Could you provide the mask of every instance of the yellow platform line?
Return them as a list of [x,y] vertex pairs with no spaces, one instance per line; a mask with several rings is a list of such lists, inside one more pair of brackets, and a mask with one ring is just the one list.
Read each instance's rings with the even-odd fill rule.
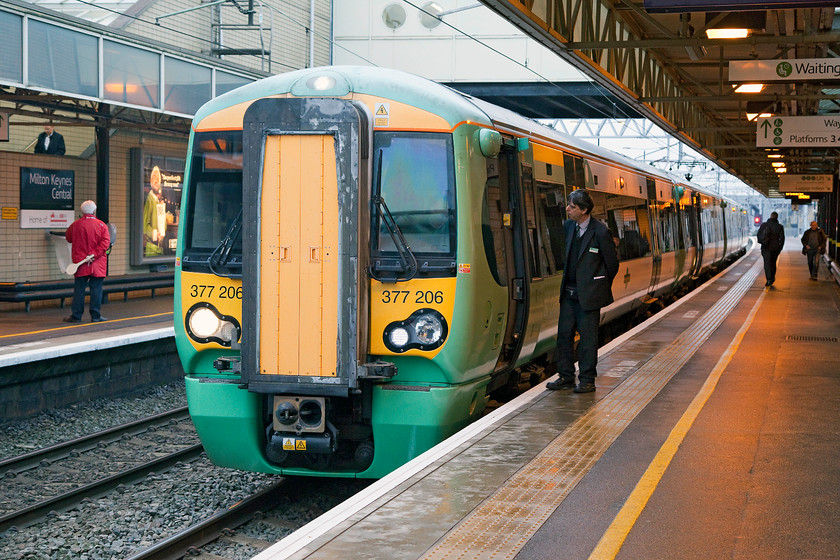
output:
[[755,316],[767,292],[766,290],[761,293],[744,323],[683,415],[680,419],[617,515],[589,557],[589,560],[611,560],[616,557],[628,535],[655,490],[692,425],[713,392],[721,376],[739,347]]
[[684,365],[722,322],[753,284],[761,265],[759,260],[718,302],[667,346],[661,350],[635,373],[595,404],[554,440],[530,462],[512,476],[508,482],[478,506],[426,552],[422,558],[431,560],[456,558],[460,560],[511,557],[523,547],[629,424]]
[[[80,327],[86,327],[96,324],[94,323],[75,323],[59,327],[55,327],[47,329],[4,335],[0,335],[0,339],[55,332],[71,329],[77,329]],[[173,314],[173,312],[164,312],[145,316],[125,318],[121,319],[110,319],[101,323],[95,323],[101,325],[104,323],[110,324],[132,320],[160,317]]]

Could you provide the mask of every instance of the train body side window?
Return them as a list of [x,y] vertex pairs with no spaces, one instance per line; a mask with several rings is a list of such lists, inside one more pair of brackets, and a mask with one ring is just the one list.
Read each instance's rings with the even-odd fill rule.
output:
[[622,260],[639,258],[650,254],[651,250],[650,237],[650,229],[645,200],[621,195],[607,195],[606,203],[607,213],[607,222],[611,230],[618,238],[618,249],[619,255]]
[[545,276],[544,264],[539,253],[535,250],[541,247],[540,236],[537,227],[537,219],[535,207],[534,180],[532,167],[528,165],[520,165],[521,173],[521,178],[524,201],[530,273],[532,278],[536,278]]
[[507,262],[505,246],[504,216],[506,204],[503,199],[503,191],[500,181],[500,163],[498,158],[488,158],[486,161],[487,177],[484,200],[482,206],[482,237],[489,268],[496,283],[502,286],[507,286]]
[[537,182],[537,189],[539,202],[537,206],[540,216],[542,246],[541,247],[541,262],[544,266],[544,276],[555,275],[564,269],[565,261],[565,241],[563,226],[566,216],[565,208],[566,204],[566,199],[562,185],[543,182]]
[[585,188],[586,184],[586,176],[584,162],[582,158],[567,154],[563,154],[566,183],[569,191],[579,188]]
[[666,202],[658,201],[659,211],[659,224],[661,244],[661,251],[664,252],[674,251],[676,248],[674,231],[675,229],[676,213],[674,204],[670,201]]

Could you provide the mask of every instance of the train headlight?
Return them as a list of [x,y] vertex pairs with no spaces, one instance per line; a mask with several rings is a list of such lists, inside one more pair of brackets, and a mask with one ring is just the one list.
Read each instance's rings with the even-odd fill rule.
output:
[[443,328],[439,319],[430,314],[425,314],[417,318],[414,327],[417,338],[423,345],[431,345],[437,343],[441,338],[443,332]]
[[407,319],[393,322],[386,327],[383,333],[383,339],[386,347],[393,352],[401,353],[411,349],[432,350],[441,346],[445,340],[448,332],[448,327],[445,319],[440,313],[432,309],[421,309],[411,314]]
[[189,317],[188,325],[192,333],[201,338],[208,338],[220,330],[221,322],[217,315],[207,308],[199,308],[193,313]]
[[190,337],[197,342],[202,343],[214,342],[229,348],[233,342],[238,341],[241,333],[241,328],[236,318],[221,314],[213,305],[206,302],[194,304],[187,312],[185,318],[186,331]]
[[409,339],[409,332],[405,328],[401,327],[397,327],[389,332],[388,337],[392,345],[398,348],[402,348],[408,343]]

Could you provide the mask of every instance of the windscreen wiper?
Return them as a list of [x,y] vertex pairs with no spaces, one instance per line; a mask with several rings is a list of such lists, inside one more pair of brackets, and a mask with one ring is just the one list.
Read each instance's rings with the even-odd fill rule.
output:
[[226,267],[230,260],[233,247],[237,239],[241,235],[242,225],[242,207],[231,223],[225,235],[218,245],[211,254],[208,260],[208,264],[212,273],[218,276],[233,278],[242,278],[241,273],[237,274],[229,273],[220,273],[215,270],[216,266]]
[[[406,241],[404,236],[389,210],[387,204],[380,194],[374,194],[372,198],[380,218],[385,224],[399,256],[401,263],[401,271],[405,277],[386,278],[379,276],[375,264],[369,267],[370,277],[382,282],[395,282],[411,280],[417,274],[418,268],[417,260]],[[383,150],[380,150],[377,174],[377,182],[374,192],[381,193]]]

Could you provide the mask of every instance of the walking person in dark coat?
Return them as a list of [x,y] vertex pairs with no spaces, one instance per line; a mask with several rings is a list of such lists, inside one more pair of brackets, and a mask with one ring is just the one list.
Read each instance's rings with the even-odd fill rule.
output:
[[807,255],[807,259],[810,275],[810,279],[817,281],[818,275],[820,256],[826,253],[826,247],[827,235],[818,226],[817,221],[811,221],[809,229],[805,231],[801,239],[803,247],[803,254]]
[[[569,195],[566,210],[569,219],[564,222],[566,266],[561,285],[560,308],[555,358],[559,379],[547,384],[548,388],[554,390],[574,387],[575,393],[587,393],[595,390],[595,378],[597,374],[598,331],[601,308],[613,302],[611,286],[620,266],[613,238],[608,228],[590,215],[595,203],[585,190],[575,190]],[[579,384],[575,386],[574,336],[576,331],[580,334],[578,346]]]
[[79,266],[75,273],[74,292],[70,316],[63,319],[64,322],[76,323],[81,321],[84,310],[86,288],[90,285],[90,308],[91,322],[99,322],[107,320],[100,314],[103,281],[107,273],[107,251],[110,246],[110,235],[108,225],[95,217],[96,205],[93,201],[89,200],[81,204],[82,217],[72,223],[65,233],[65,238],[71,245],[71,256],[74,263],[85,262]]
[[761,252],[764,263],[764,268],[766,280],[765,286],[771,286],[775,281],[777,266],[777,260],[785,241],[784,228],[778,221],[778,213],[774,211],[770,214],[770,218],[764,223],[760,227],[757,233],[757,239],[761,246]]
[[64,155],[66,150],[63,136],[54,130],[52,126],[48,125],[44,127],[44,132],[39,134],[35,147],[35,154],[60,155]]

